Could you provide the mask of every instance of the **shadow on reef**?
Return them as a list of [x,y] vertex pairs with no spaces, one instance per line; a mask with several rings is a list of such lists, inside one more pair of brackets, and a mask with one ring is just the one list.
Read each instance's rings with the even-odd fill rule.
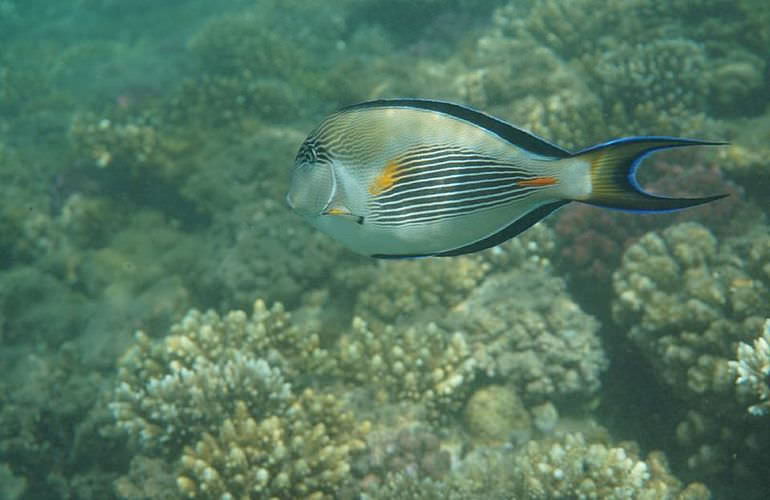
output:
[[177,185],[166,179],[152,175],[150,168],[139,172],[117,165],[110,168],[95,168],[91,166],[75,166],[64,169],[57,173],[51,182],[51,211],[54,216],[59,215],[67,198],[76,192],[86,196],[107,197],[123,201],[133,205],[156,210],[174,220],[179,222],[182,231],[192,231],[204,229],[211,222],[211,216],[198,210],[198,205],[180,194]]

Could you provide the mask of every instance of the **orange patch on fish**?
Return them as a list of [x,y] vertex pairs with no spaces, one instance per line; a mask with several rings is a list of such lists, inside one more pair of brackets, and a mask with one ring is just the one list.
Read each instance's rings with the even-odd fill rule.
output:
[[397,161],[393,160],[388,162],[380,174],[377,176],[369,187],[370,194],[374,195],[378,195],[392,187],[399,179],[398,173],[401,166]]
[[520,181],[517,183],[519,186],[538,187],[544,186],[553,185],[557,183],[557,178],[548,176],[550,177],[540,177],[527,180]]

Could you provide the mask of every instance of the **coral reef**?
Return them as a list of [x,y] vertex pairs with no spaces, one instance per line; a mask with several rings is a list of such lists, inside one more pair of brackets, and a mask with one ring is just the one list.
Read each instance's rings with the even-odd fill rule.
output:
[[735,384],[736,376],[731,364],[739,345],[751,343],[765,321],[770,293],[770,269],[767,265],[770,254],[770,238],[764,225],[759,223],[744,235],[719,241],[704,227],[695,223],[682,223],[658,233],[649,233],[626,251],[620,270],[613,276],[617,298],[613,304],[614,319],[628,332],[628,338],[638,347],[658,378],[678,397],[687,414],[676,427],[676,441],[670,445],[677,450],[685,467],[702,479],[713,478],[715,486],[740,480],[745,492],[760,491],[767,488],[767,478],[752,467],[770,437],[765,426],[746,418],[744,400],[746,387]]
[[78,154],[90,160],[96,166],[100,168],[115,166],[123,168],[144,168],[162,173],[161,177],[170,178],[174,170],[178,170],[177,164],[173,161],[173,154],[183,152],[183,146],[176,144],[159,129],[159,125],[150,118],[141,116],[124,118],[120,121],[100,117],[94,114],[83,114],[75,117],[72,122],[70,132],[73,147]]
[[528,407],[549,401],[558,405],[588,404],[600,388],[600,374],[606,367],[607,361],[596,333],[599,327],[598,321],[585,313],[566,293],[564,281],[553,276],[546,261],[528,261],[515,269],[490,276],[461,303],[440,324],[465,333],[467,343],[473,347],[475,363],[485,375],[503,381],[516,389]]
[[[198,277],[202,286],[214,290],[215,302],[224,307],[243,307],[252,301],[255,294],[270,301],[281,301],[291,308],[299,305],[309,292],[332,285],[335,289],[335,296],[343,296],[345,283],[335,282],[330,270],[334,268],[333,264],[341,259],[350,259],[349,271],[363,260],[353,255],[331,239],[307,225],[301,225],[295,215],[287,212],[284,206],[271,201],[252,206],[245,225],[243,220],[233,220],[225,222],[236,232],[231,238],[221,237],[210,251],[218,257],[206,263],[202,274]],[[269,254],[269,259],[259,258]]]
[[[522,262],[519,269],[493,274],[477,286],[438,323],[413,320],[403,325],[370,323],[361,317],[356,317],[349,332],[340,337],[335,356],[339,361],[339,376],[373,390],[381,401],[414,401],[426,405],[431,418],[444,420],[462,408],[473,389],[473,381],[479,374],[505,384],[523,398],[526,407],[551,404],[567,408],[589,404],[599,389],[599,376],[607,364],[597,336],[598,322],[586,314],[566,296],[564,282],[550,275],[547,258]],[[478,412],[472,411],[472,420],[480,422],[484,419]],[[497,256],[501,259],[514,258],[509,254]],[[472,259],[484,261],[489,255]]]
[[[306,371],[332,372],[326,353],[318,347],[318,336],[312,333],[314,322],[309,318],[297,325],[279,303],[269,309],[258,300],[250,317],[238,309],[223,316],[191,310],[182,321],[172,326],[167,337],[154,341],[141,331],[136,334],[136,342],[120,360],[118,378],[109,407],[116,422],[108,432],[126,434],[144,456],[132,466],[141,469],[143,461],[155,456],[178,463],[176,486],[183,495],[196,498],[242,497],[252,495],[263,495],[276,498],[333,498],[334,492],[350,479],[350,457],[364,449],[368,422],[357,423],[338,396],[307,389],[296,395],[285,376],[300,385],[300,374]],[[142,490],[130,475],[118,481],[117,488],[127,498]],[[162,491],[168,483],[168,474],[161,472],[154,477],[154,488]]]
[[312,323],[300,326],[294,325],[279,303],[268,309],[262,301],[256,301],[251,318],[241,311],[232,311],[223,317],[213,312],[190,311],[181,322],[172,326],[169,335],[161,341],[154,341],[141,331],[137,332],[135,345],[128,350],[119,363],[118,381],[110,408],[120,430],[127,433],[146,452],[169,456],[177,452],[183,444],[189,444],[200,438],[204,432],[212,432],[228,415],[232,415],[238,402],[245,404],[252,417],[258,418],[276,408],[286,408],[290,403],[291,391],[281,372],[294,373],[299,367],[290,362],[302,363],[302,370],[324,364],[325,352],[318,347],[319,337],[312,333]]
[[421,316],[435,316],[434,311],[446,310],[450,309],[464,299],[481,282],[488,272],[489,266],[471,257],[459,257],[455,259],[426,259],[417,261],[387,262],[381,263],[369,285],[358,294],[355,312],[373,323],[376,321],[379,326],[401,322],[413,322]]
[[244,401],[237,402],[232,415],[221,422],[215,434],[204,433],[202,439],[192,447],[186,447],[181,459],[181,473],[176,482],[182,494],[188,497],[209,499],[258,497],[288,499],[306,499],[319,500],[336,498],[336,492],[351,480],[350,457],[365,448],[365,437],[369,428],[368,422],[357,424],[352,414],[344,409],[340,401],[332,394],[318,394],[308,388],[299,396],[294,398],[286,409],[260,418],[254,417]]
[[573,498],[588,499],[673,499],[682,500],[709,499],[710,495],[706,487],[698,483],[691,484],[684,488],[681,482],[672,475],[663,454],[656,451],[643,460],[633,445],[611,447],[600,443],[589,443],[581,433],[567,434],[555,442],[530,442],[521,455],[515,457],[513,473],[520,486],[521,499]]
[[367,449],[354,460],[352,471],[358,480],[354,488],[348,488],[351,493],[356,489],[369,493],[376,493],[381,486],[388,483],[401,474],[407,474],[411,476],[436,480],[448,478],[451,472],[452,458],[449,451],[441,447],[440,437],[428,427],[418,425],[394,429],[382,428],[375,429],[367,435]]
[[521,443],[529,439],[532,425],[530,415],[515,391],[509,387],[498,385],[490,385],[478,389],[471,395],[466,404],[464,411],[464,419],[466,428],[476,442],[492,445],[510,443]]
[[466,57],[469,69],[454,80],[460,99],[498,115],[510,118],[511,122],[568,148],[580,148],[606,137],[605,123],[601,114],[601,104],[596,95],[590,91],[584,80],[576,77],[575,70],[549,48],[526,36],[508,35],[503,25],[507,22],[502,16],[495,16],[495,28],[479,38],[475,50]]
[[146,499],[164,499],[177,497],[179,492],[174,471],[174,466],[159,458],[152,458],[141,455],[137,455],[132,458],[128,473],[115,480],[114,485],[115,494],[120,498],[131,500]]
[[[108,417],[99,404],[102,386],[108,382],[108,377],[83,362],[80,347],[73,342],[67,342],[50,352],[40,348],[36,354],[12,345],[3,344],[1,362],[5,371],[0,386],[0,498],[72,498],[109,498],[110,484],[124,464],[125,459],[117,442],[100,436],[99,429]],[[25,363],[11,364],[8,358],[22,356]]]
[[432,499],[471,500],[491,499],[500,500],[513,498],[530,500],[560,498],[590,499],[705,500],[711,498],[709,490],[700,483],[684,484],[672,474],[662,453],[653,451],[643,460],[635,443],[623,443],[613,445],[587,438],[582,433],[568,433],[547,440],[530,442],[525,448],[514,454],[493,450],[468,454],[453,474],[441,480],[436,480],[408,474],[397,474],[366,494],[369,498],[401,500]]
[[[317,99],[309,99],[311,93],[322,93],[326,98],[337,101],[348,98],[326,80],[338,78],[329,68],[335,69],[335,35],[340,36],[345,27],[342,17],[328,14],[321,6],[304,2],[280,2],[268,1],[236,12],[226,13],[211,18],[190,39],[189,48],[199,67],[199,76],[186,80],[169,100],[168,116],[174,123],[191,122],[205,127],[235,125],[257,119],[269,120],[274,123],[298,118],[318,109],[328,109],[328,105]],[[309,16],[315,20],[300,31],[286,18],[304,18]],[[348,88],[352,83],[346,82],[343,87]]]
[[728,362],[729,367],[737,377],[736,383],[739,387],[739,395],[746,399],[752,399],[758,402],[748,407],[749,413],[756,416],[767,415],[770,411],[770,320],[766,320],[762,335],[753,340],[753,344],[740,343],[737,350],[737,360]]
[[381,401],[415,401],[427,406],[431,419],[444,419],[461,408],[471,388],[471,383],[476,374],[476,362],[470,347],[461,332],[449,333],[431,323],[405,327],[386,326],[382,331],[370,329],[366,321],[356,316],[353,321],[351,330],[340,338],[335,356],[339,361],[339,377],[361,384],[374,391],[377,399]]
[[552,230],[544,224],[537,224],[522,235],[493,248],[476,254],[449,259],[424,259],[409,261],[379,261],[376,266],[368,266],[359,270],[358,276],[351,276],[349,272],[339,277],[337,281],[347,281],[349,288],[351,283],[364,282],[365,286],[357,292],[354,313],[378,328],[394,324],[414,324],[424,318],[435,318],[456,307],[491,274],[498,271],[504,271],[528,261],[547,266],[551,257],[556,253],[556,238]]
[[[587,287],[606,289],[614,270],[614,326],[601,317],[614,348],[625,339],[609,330],[623,330],[663,387],[654,411],[632,415],[656,433],[637,437],[645,449],[663,444],[681,479],[706,481],[719,497],[764,498],[770,486],[765,467],[770,446],[768,369],[770,257],[767,160],[768,4],[757,0],[663,0],[419,1],[344,0],[335,3],[271,0],[193,1],[189,9],[147,0],[0,1],[0,365],[0,497],[17,498],[402,498],[705,498],[706,489],[676,480],[657,451],[643,461],[636,446],[561,434],[560,427],[611,419],[618,392],[599,390],[607,359],[597,334],[599,323],[578,307],[604,312]],[[720,193],[729,180],[742,186],[730,199],[687,213],[706,226],[660,227],[684,220],[678,216],[625,219],[579,207],[494,249],[455,259],[380,263],[352,255],[284,210],[286,172],[310,122],[343,104],[397,94],[441,98],[470,104],[569,148],[581,148],[619,134],[691,134],[736,145],[702,153],[719,159],[716,167],[698,156],[670,155],[642,170],[666,177],[650,187],[666,194]],[[567,291],[551,266],[586,285]],[[193,306],[231,312],[184,312]],[[133,342],[115,369],[115,355]],[[529,438],[549,438],[520,448]]]
[[[471,71],[458,79],[463,98],[479,106],[488,107],[543,136],[572,148],[581,147],[617,135],[659,134],[678,135],[716,135],[721,126],[713,118],[739,113],[752,115],[763,111],[756,106],[765,81],[763,53],[754,42],[744,43],[749,32],[754,40],[767,38],[757,27],[756,16],[748,2],[737,7],[722,0],[711,0],[698,3],[633,1],[597,5],[594,0],[580,0],[567,3],[548,0],[530,3],[510,2],[494,11],[492,28],[480,37],[475,50],[466,58]],[[730,21],[716,25],[711,17],[730,11]]]
[[618,297],[612,306],[616,322],[628,329],[629,339],[636,344],[655,368],[657,375],[679,395],[695,403],[704,401],[703,396],[711,393],[724,394],[733,390],[734,385],[727,362],[734,354],[737,341],[749,341],[751,331],[757,330],[763,321],[770,294],[770,269],[765,269],[770,253],[770,236],[760,228],[744,237],[729,239],[720,245],[714,236],[704,227],[695,223],[682,223],[658,233],[649,233],[628,249],[623,258],[623,264],[614,277],[614,287]]
[[683,39],[662,39],[638,45],[619,44],[611,49],[598,52],[593,59],[584,56],[583,63],[593,84],[589,86],[599,94],[610,136],[625,135],[662,134],[687,136],[702,133],[706,126],[703,111],[708,93],[707,80],[704,76],[708,67],[704,48],[695,42]]

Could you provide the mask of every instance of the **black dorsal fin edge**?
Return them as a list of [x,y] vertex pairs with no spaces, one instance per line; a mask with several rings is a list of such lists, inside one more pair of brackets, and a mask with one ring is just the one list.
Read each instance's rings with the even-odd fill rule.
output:
[[485,113],[469,107],[445,101],[425,99],[407,98],[396,98],[394,99],[380,99],[358,103],[341,108],[338,112],[345,112],[365,109],[397,107],[420,109],[442,113],[473,124],[487,130],[513,145],[540,156],[559,158],[571,157],[572,153],[534,134]]

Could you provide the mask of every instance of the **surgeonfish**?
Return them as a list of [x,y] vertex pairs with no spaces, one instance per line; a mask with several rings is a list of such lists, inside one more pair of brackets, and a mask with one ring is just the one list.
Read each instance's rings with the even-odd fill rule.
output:
[[515,236],[571,201],[635,212],[667,212],[704,204],[727,196],[723,194],[699,198],[666,198],[645,192],[636,181],[635,172],[644,156],[657,150],[698,145],[724,145],[720,142],[657,136],[628,137],[605,142],[574,153],[494,117],[462,105],[432,100],[408,99],[374,100],[346,107],[326,118],[303,142],[296,157],[287,201],[290,207],[318,228],[357,253],[380,258],[400,258],[462,255],[495,246]]

